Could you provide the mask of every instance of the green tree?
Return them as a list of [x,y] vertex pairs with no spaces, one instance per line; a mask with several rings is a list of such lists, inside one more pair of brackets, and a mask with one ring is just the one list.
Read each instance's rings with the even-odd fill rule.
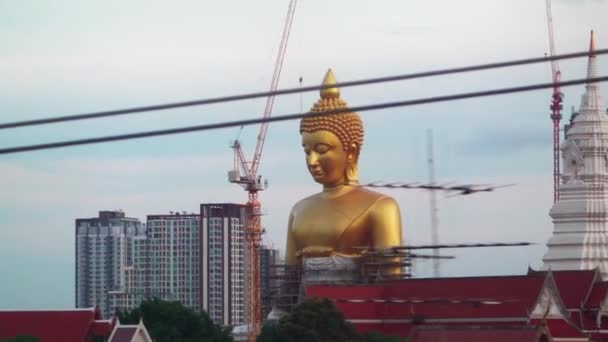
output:
[[206,313],[198,313],[188,308],[177,302],[170,302],[157,299],[143,301],[140,306],[129,311],[123,312],[117,312],[117,316],[122,324],[138,324],[141,318],[149,332],[152,339],[157,342],[196,342],[201,341],[224,342],[232,341],[229,330],[213,323],[210,318]]
[[370,332],[363,334],[360,338],[359,342],[399,342],[403,339],[395,336],[388,336],[375,332]]
[[5,340],[2,342],[38,342],[41,340],[37,337],[26,335],[19,335]]
[[260,334],[257,339],[257,342],[275,342],[279,341],[296,342],[304,341],[319,342],[349,341],[364,342],[390,342],[399,341],[399,338],[385,336],[378,333],[369,333],[362,335],[357,334],[354,330],[351,324],[347,322],[341,312],[336,309],[332,302],[326,299],[311,298],[306,300],[298,305],[288,314],[283,317],[277,322],[271,322],[264,325]]

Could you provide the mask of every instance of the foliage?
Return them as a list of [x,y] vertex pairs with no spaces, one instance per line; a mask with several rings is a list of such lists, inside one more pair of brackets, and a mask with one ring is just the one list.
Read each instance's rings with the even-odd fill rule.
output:
[[224,342],[232,341],[228,328],[223,328],[213,323],[210,318],[206,313],[198,313],[188,308],[177,302],[170,302],[157,299],[143,301],[140,306],[129,311],[123,312],[117,312],[117,317],[122,324],[138,324],[141,317],[152,339],[157,342],[186,342],[205,341]]
[[402,339],[398,337],[394,336],[388,336],[375,332],[370,332],[363,334],[360,338],[359,342],[398,342],[402,341]]
[[19,335],[2,341],[5,342],[38,342],[41,340],[37,337],[26,335]]
[[281,341],[281,333],[279,330],[279,325],[274,322],[268,322],[262,326],[261,331],[256,340],[256,342],[268,342]]
[[106,342],[108,340],[109,336],[93,335],[92,342]]
[[277,322],[270,322],[264,325],[260,334],[257,339],[257,342],[274,342],[278,341],[297,342],[303,341],[320,342],[346,341],[367,342],[389,342],[400,341],[395,337],[389,337],[376,333],[369,333],[362,335],[357,334],[350,323],[345,320],[343,314],[336,310],[332,302],[326,299],[322,299],[312,298],[305,301],[296,306],[291,312],[283,317]]

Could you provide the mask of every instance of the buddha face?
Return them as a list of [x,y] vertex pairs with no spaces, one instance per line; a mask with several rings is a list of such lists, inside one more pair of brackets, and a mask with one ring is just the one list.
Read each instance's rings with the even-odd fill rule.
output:
[[346,170],[356,159],[352,149],[346,150],[338,137],[330,131],[324,130],[318,130],[310,133],[306,132],[302,132],[302,144],[306,157],[307,168],[316,182],[324,185],[324,187],[333,187],[338,185],[347,184]]

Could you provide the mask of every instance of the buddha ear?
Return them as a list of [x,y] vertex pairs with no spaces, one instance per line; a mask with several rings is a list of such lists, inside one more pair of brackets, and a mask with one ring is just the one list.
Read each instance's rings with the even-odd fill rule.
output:
[[357,165],[359,153],[359,145],[355,143],[349,143],[347,151],[347,164],[345,172],[345,184],[350,185],[354,185],[358,184],[358,174]]
[[349,163],[357,163],[359,155],[359,147],[357,143],[351,142],[353,143],[349,143],[347,151],[347,158]]

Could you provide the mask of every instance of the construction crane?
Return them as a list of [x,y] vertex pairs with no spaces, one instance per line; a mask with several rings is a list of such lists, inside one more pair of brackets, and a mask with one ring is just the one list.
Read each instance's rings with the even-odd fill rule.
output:
[[[553,193],[554,204],[559,198],[559,193],[558,189],[560,182],[560,157],[559,153],[560,137],[560,121],[562,117],[561,113],[562,107],[563,94],[560,90],[559,84],[561,76],[557,60],[552,60],[551,65],[553,88],[550,107],[551,113],[550,117],[553,123],[553,183],[554,195]],[[552,57],[556,56],[555,47],[552,13],[551,6],[551,0],[546,0],[547,21],[549,38],[550,56]]]
[[[252,159],[248,161],[245,156],[238,138],[230,145],[234,151],[234,168],[228,172],[228,181],[241,185],[248,194],[248,201],[246,205],[247,220],[244,229],[244,235],[246,254],[246,316],[248,327],[248,341],[255,341],[261,326],[261,306],[259,250],[263,229],[261,225],[261,207],[258,197],[258,192],[264,190],[267,186],[266,182],[262,183],[262,178],[258,173],[261,158],[268,127],[268,121],[261,124],[257,138],[257,142]],[[278,52],[275,63],[270,87],[270,91],[275,91],[278,85],[297,2],[297,0],[290,0]],[[274,95],[267,97],[263,118],[270,117],[274,102]]]

